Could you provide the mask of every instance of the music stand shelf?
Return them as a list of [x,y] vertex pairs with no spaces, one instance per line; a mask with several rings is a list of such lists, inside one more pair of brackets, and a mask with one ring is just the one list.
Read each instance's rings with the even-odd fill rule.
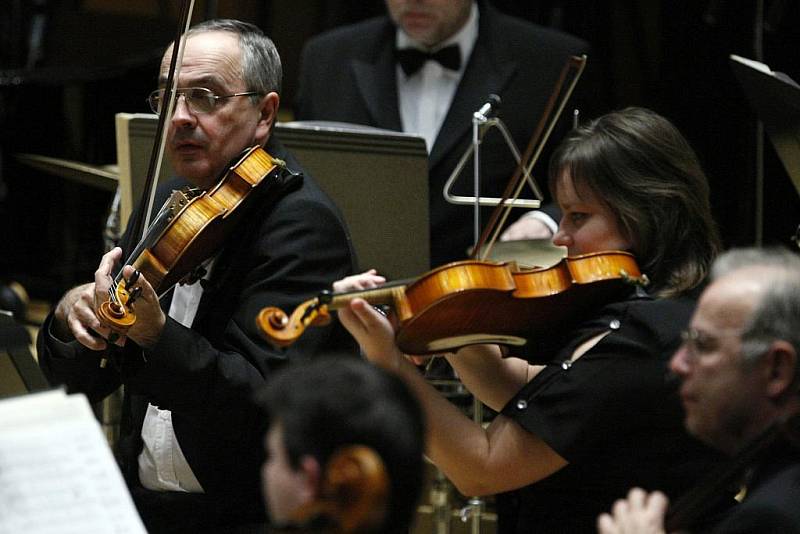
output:
[[[338,206],[349,228],[361,268],[375,268],[390,278],[404,278],[417,276],[430,268],[429,245],[428,162],[424,139],[419,136],[344,123],[320,122],[276,123],[273,133],[296,157]],[[116,117],[118,159],[120,178],[120,225],[124,228],[133,207],[140,197],[157,123],[157,115],[120,113]],[[172,174],[166,163],[160,174],[160,180]]]

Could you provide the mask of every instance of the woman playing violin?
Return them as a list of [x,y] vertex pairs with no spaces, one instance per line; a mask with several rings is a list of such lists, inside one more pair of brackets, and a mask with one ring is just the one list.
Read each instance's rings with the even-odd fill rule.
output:
[[[553,243],[566,247],[569,255],[617,249],[631,251],[651,283],[645,291],[639,287],[591,312],[576,326],[555,339],[531,339],[524,351],[488,345],[468,347],[446,356],[468,389],[498,414],[487,429],[472,422],[425,381],[395,345],[391,323],[363,300],[355,299],[339,316],[369,359],[401,376],[415,391],[423,405],[429,427],[427,454],[464,495],[497,494],[500,532],[570,532],[594,530],[596,516],[627,491],[629,485],[664,488],[674,496],[690,486],[718,457],[688,436],[683,429],[681,409],[673,385],[666,380],[666,363],[680,342],[680,331],[688,323],[697,292],[720,245],[710,212],[708,182],[693,151],[671,122],[646,109],[630,108],[604,116],[571,132],[551,159],[549,186],[564,215]],[[356,282],[362,286],[377,282],[373,273]],[[338,288],[356,286],[352,279],[339,284]],[[534,355],[545,366],[528,364]]]

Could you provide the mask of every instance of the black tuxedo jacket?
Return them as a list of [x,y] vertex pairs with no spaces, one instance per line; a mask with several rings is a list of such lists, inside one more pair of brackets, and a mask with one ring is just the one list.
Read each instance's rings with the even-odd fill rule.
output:
[[[472,116],[493,92],[502,98],[500,115],[522,153],[529,142],[568,56],[587,52],[589,46],[579,39],[501,14],[483,2],[479,2],[479,35],[443,124],[429,156],[431,263],[435,265],[466,257],[466,250],[473,242],[473,207],[448,204],[442,194],[444,184],[471,143]],[[325,120],[356,123],[394,130],[402,130],[398,104],[395,64],[393,58],[396,30],[389,17],[381,17],[334,30],[311,39],[303,50],[296,113],[297,120]],[[515,163],[499,131],[493,128],[485,137],[481,145],[482,175],[481,196],[500,196],[515,167]],[[453,193],[473,196],[471,163],[456,183]],[[402,176],[398,176],[398,195],[402,195]],[[539,183],[546,190],[546,176],[540,176]],[[486,222],[488,210],[484,210],[482,221]]]
[[780,439],[779,444],[771,449],[767,457],[755,470],[754,477],[748,485],[748,490],[742,503],[734,506],[718,525],[713,530],[713,534],[746,534],[768,533],[796,534],[800,533],[800,453],[796,447]]
[[[137,458],[142,446],[140,434],[148,402],[172,411],[173,427],[189,464],[206,493],[202,509],[187,507],[187,521],[200,516],[226,525],[263,518],[263,506],[260,494],[259,469],[264,457],[263,438],[267,423],[252,398],[272,372],[288,361],[310,357],[329,348],[335,333],[332,328],[310,328],[298,342],[285,350],[274,349],[261,338],[254,319],[264,306],[277,306],[290,313],[297,305],[331,286],[332,282],[354,272],[355,260],[347,230],[336,207],[307,174],[287,193],[278,199],[260,196],[249,208],[233,236],[218,255],[203,295],[191,330],[168,317],[161,339],[145,352],[131,343],[125,348],[117,366],[99,367],[100,354],[74,343],[63,344],[49,334],[50,317],[42,329],[38,341],[40,365],[53,384],[65,383],[70,391],[85,392],[93,402],[102,399],[123,383],[126,395],[121,427],[120,458],[125,475],[133,488],[139,483]],[[298,163],[272,138],[265,149],[272,155],[285,160],[291,170],[303,172]],[[178,179],[158,189],[162,203],[171,190],[186,183]],[[145,521],[150,510],[139,508]],[[169,297],[161,304],[168,310]]]

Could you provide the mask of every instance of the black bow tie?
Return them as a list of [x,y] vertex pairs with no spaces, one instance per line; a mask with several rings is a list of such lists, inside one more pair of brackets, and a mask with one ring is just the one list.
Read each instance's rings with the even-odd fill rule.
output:
[[395,51],[395,56],[406,76],[410,76],[417,72],[427,60],[437,61],[445,68],[456,71],[460,69],[461,63],[461,56],[459,46],[454,44],[443,48],[433,53],[428,53],[415,48],[411,48],[399,49]]

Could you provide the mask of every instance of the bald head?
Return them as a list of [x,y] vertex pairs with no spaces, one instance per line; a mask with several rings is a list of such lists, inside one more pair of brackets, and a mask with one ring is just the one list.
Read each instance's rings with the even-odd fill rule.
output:
[[701,297],[689,328],[686,340],[670,361],[670,369],[682,378],[681,396],[686,412],[686,426],[691,433],[726,452],[735,452],[779,417],[800,411],[797,383],[797,355],[800,344],[800,258],[788,252],[749,249],[726,254],[715,264],[714,279]]
[[773,269],[768,267],[760,266],[752,266],[738,269],[730,272],[713,281],[703,293],[698,304],[698,309],[702,309],[703,314],[713,318],[715,328],[723,330],[727,329],[742,330],[768,289],[767,281]]

